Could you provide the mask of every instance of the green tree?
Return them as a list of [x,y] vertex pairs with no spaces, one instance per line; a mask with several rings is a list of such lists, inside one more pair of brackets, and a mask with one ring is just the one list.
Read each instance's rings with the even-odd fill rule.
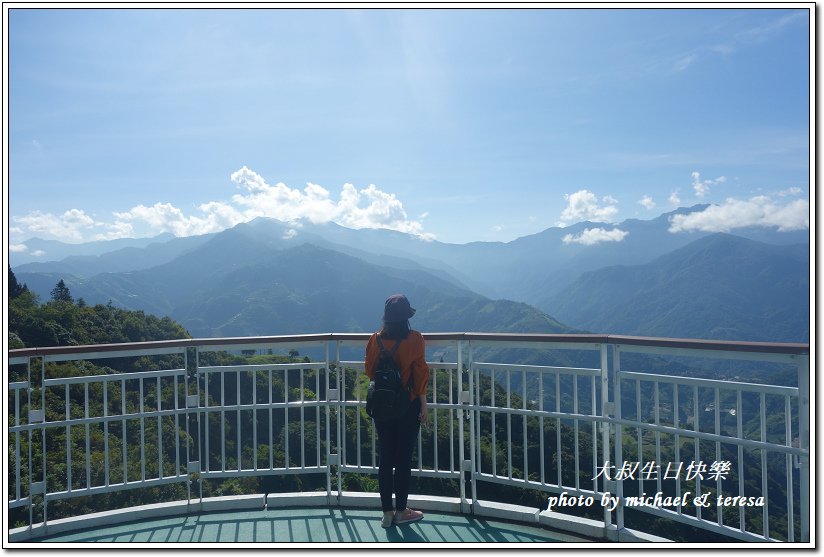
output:
[[9,299],[13,299],[16,298],[25,292],[28,292],[28,288],[26,284],[20,284],[17,280],[9,264],[8,270],[9,290]]
[[73,299],[70,292],[63,279],[62,278],[51,292],[51,299],[54,301],[63,301],[73,303]]
[[8,349],[14,349],[25,348],[25,344],[23,342],[16,333],[10,331],[8,334]]

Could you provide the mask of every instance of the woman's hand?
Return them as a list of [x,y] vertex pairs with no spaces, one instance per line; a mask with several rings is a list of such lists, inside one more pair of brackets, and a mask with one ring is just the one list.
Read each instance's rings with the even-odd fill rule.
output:
[[420,412],[419,417],[421,425],[427,428],[429,427],[429,423],[427,403],[426,397],[423,395],[419,396],[420,404]]

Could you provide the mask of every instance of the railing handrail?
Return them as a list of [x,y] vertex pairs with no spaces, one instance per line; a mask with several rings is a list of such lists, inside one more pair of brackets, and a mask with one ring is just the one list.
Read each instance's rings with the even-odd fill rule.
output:
[[[723,351],[793,355],[809,355],[810,343],[789,343],[715,340],[634,336],[606,334],[543,334],[535,333],[423,332],[424,338],[429,341],[456,341],[460,340],[557,343],[588,344],[614,344],[658,348]],[[372,333],[318,333],[308,334],[242,337],[214,337],[105,344],[35,347],[8,350],[8,357],[35,357],[39,356],[113,352],[136,349],[167,349],[196,347],[206,344],[216,346],[226,346],[256,344],[285,344],[299,342],[344,341],[367,341]]]

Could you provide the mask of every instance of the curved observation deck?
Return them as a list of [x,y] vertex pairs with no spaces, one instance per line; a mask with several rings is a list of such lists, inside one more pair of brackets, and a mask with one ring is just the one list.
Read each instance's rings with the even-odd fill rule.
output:
[[460,333],[425,334],[431,375],[428,393],[432,427],[421,431],[414,461],[412,505],[427,512],[424,522],[382,530],[378,523],[376,435],[365,411],[364,348],[368,334],[327,334],[270,337],[194,339],[127,344],[20,349],[9,352],[8,416],[8,543],[20,547],[36,542],[145,541],[267,543],[365,542],[446,543],[597,541],[726,541],[810,543],[810,435],[809,345],[730,342],[595,335],[535,335]]

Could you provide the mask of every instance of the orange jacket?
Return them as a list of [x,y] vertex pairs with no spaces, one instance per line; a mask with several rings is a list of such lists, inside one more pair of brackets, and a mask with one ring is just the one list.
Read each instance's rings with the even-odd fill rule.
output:
[[[429,368],[425,359],[425,344],[422,335],[416,331],[410,331],[409,335],[403,340],[395,353],[394,358],[401,370],[401,379],[404,386],[409,382],[410,373],[413,378],[410,395],[411,401],[420,396],[425,397],[429,378]],[[365,362],[365,371],[370,380],[374,378],[375,369],[379,360],[380,352],[376,338],[378,333],[374,333],[370,338],[367,344]],[[391,351],[397,341],[381,338],[384,350]]]

